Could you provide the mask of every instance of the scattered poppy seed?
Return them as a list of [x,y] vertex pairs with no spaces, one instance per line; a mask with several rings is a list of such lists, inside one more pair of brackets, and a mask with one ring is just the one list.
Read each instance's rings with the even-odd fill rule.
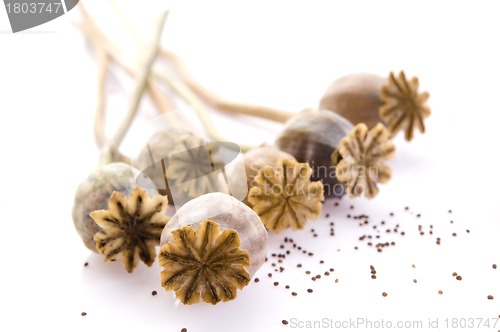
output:
[[373,279],[376,279],[377,278],[375,274],[371,275],[372,280]]
[[84,263],[84,267],[87,267],[89,264],[90,263],[86,262]]
[[444,291],[440,290],[439,289],[438,294],[442,295],[444,293],[442,292]]
[[279,282],[274,282],[274,286],[278,286],[279,284]]
[[321,259],[319,263],[322,264],[325,262],[322,260]]
[[282,324],[284,325],[288,325],[288,321],[286,320],[282,320]]
[[311,289],[307,289],[308,294],[309,293],[312,293],[314,291]]
[[421,217],[421,214],[417,214],[416,217],[419,218]]
[[416,283],[417,283],[417,279],[413,279],[413,282]]
[[457,233],[452,233],[452,236],[455,237],[457,236]]
[[488,300],[492,300],[495,298],[491,295],[488,295],[487,299],[488,297]]
[[290,293],[293,295],[291,296],[297,296],[297,293],[295,292]]
[[328,218],[330,217],[330,214],[328,212],[325,217]]
[[457,276],[457,274],[458,273],[454,272],[453,271],[452,276],[456,277],[454,276]]
[[285,288],[288,289],[291,287],[288,285],[286,285]]
[[302,264],[297,264],[297,268],[301,268],[302,266]]
[[307,271],[304,273],[309,274],[311,273],[311,271]]
[[272,273],[268,273],[268,277],[272,278],[270,277],[272,277]]
[[83,316],[83,317],[87,315],[87,313],[85,312],[81,312],[81,316]]
[[385,292],[383,292],[382,295],[383,297],[387,297],[388,294]]
[[187,332],[188,331],[187,328],[183,328],[182,327],[181,332]]
[[335,279],[335,283],[338,283],[339,281],[339,279]]
[[461,281],[462,279],[462,277],[460,276],[456,276],[456,280]]
[[255,278],[254,281],[256,283],[257,283],[261,280],[259,278]]
[[495,264],[493,264],[492,267],[493,269],[497,269],[497,265]]
[[330,268],[329,270],[330,272],[334,272],[334,268]]
[[157,295],[157,291],[155,290],[154,290],[151,292],[152,296],[156,296]]

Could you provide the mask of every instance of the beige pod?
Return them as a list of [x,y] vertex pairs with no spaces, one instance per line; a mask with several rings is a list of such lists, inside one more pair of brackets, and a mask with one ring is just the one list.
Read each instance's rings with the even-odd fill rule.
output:
[[250,189],[254,184],[254,179],[257,174],[263,167],[267,166],[276,167],[280,159],[286,159],[295,160],[295,158],[290,154],[280,150],[274,147],[266,146],[263,146],[249,149],[244,155],[245,170],[246,172],[248,188]]
[[162,131],[158,132],[152,135],[145,146],[141,150],[138,156],[134,162],[134,166],[151,179],[160,194],[167,196],[170,204],[174,204],[168,183],[165,179],[161,163],[161,160],[167,157],[174,152],[180,147],[186,149],[195,148],[202,144],[202,139],[198,137],[193,133],[181,127],[170,127]]
[[340,78],[331,83],[322,97],[319,104],[319,109],[329,110],[339,114],[354,124],[364,123],[370,128],[374,127],[380,121],[379,110],[383,103],[381,96],[382,87],[386,84],[387,79],[378,75],[366,73],[355,73]]
[[337,149],[341,140],[353,129],[353,125],[348,120],[337,114],[326,110],[305,110],[292,117],[286,124],[275,143],[279,149],[293,155],[300,163],[308,163],[312,169],[312,181],[322,181],[324,186],[324,193],[325,197],[330,197],[341,196],[345,191],[342,184],[337,180],[335,173],[335,167],[332,163],[332,155]]
[[202,300],[208,303],[215,304],[232,300],[236,297],[237,290],[246,286],[252,277],[265,261],[267,252],[268,234],[258,215],[251,209],[240,201],[229,195],[221,193],[208,193],[190,201],[178,209],[162,232],[160,243],[159,262],[163,269],[161,273],[161,284],[168,291],[174,291],[178,299],[185,304],[193,304]]

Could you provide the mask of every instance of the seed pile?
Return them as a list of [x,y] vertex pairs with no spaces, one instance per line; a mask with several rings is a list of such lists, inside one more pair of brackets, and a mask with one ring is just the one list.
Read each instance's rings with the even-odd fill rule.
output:
[[[412,211],[411,207],[407,206],[387,212],[382,218],[364,213],[358,213],[355,205],[344,207],[345,216],[326,213],[323,220],[312,224],[315,228],[306,229],[307,233],[313,235],[309,237],[289,235],[281,238],[277,237],[269,242],[273,244],[262,268],[253,279],[253,284],[258,287],[269,285],[277,292],[282,292],[292,298],[298,298],[315,295],[313,284],[319,282],[334,285],[339,283],[338,272],[331,264],[335,259],[331,257],[342,250],[348,250],[349,247],[335,248],[335,237],[340,236],[335,233],[335,224],[344,226],[350,223],[360,230],[360,234],[352,240],[359,242],[350,248],[363,256],[363,250],[374,250],[381,254],[388,250],[394,250],[398,242],[411,235],[423,238],[431,237],[436,245],[446,244],[445,239],[449,240],[453,237],[457,237],[460,233],[458,229],[446,234],[436,230],[433,224],[426,224],[422,214]],[[331,243],[334,247],[311,250],[314,246],[316,241],[332,237]],[[366,267],[370,272],[369,278],[377,284],[376,279],[380,276],[375,264],[371,264]],[[287,276],[289,273],[295,275],[302,275],[305,280],[291,282]],[[462,282],[463,276],[457,271],[453,271],[450,276],[458,282]],[[343,199],[330,202],[336,209],[342,209]],[[381,297],[387,297],[391,289],[379,289]],[[447,295],[440,286],[435,294],[441,296]],[[448,224],[452,227],[459,227],[460,223],[452,220]],[[418,283],[416,277],[408,280],[409,284],[414,285]],[[490,301],[494,300],[493,294],[485,294],[485,298]],[[496,270],[498,265],[490,263],[491,269]],[[281,325],[289,325],[288,321],[284,319]],[[152,290],[151,295],[156,296],[158,291]],[[416,265],[409,262],[412,269],[416,269]],[[88,267],[90,263],[84,262],[84,268]],[[468,229],[462,234],[471,234]],[[82,312],[81,316],[87,316],[86,312]],[[410,222],[413,217],[416,223]],[[440,221],[433,219],[434,224]],[[188,330],[184,327],[180,332]],[[452,209],[447,212],[452,215]]]

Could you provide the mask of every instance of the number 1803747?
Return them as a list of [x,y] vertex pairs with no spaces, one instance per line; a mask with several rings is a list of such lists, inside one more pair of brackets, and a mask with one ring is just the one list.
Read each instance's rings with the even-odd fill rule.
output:
[[50,3],[43,2],[29,3],[23,2],[25,3],[14,2],[16,3],[7,3],[6,5],[7,13],[10,14],[12,13],[17,14],[31,14],[52,13],[56,13],[63,10],[61,2],[48,2]]

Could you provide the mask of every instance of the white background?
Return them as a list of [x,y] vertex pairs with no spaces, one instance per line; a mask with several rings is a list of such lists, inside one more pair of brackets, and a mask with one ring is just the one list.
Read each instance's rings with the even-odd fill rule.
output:
[[[256,275],[262,282],[249,284],[233,302],[216,305],[182,306],[159,286],[160,266],[140,267],[130,276],[117,264],[104,264],[101,257],[87,251],[73,228],[71,213],[75,189],[97,165],[99,155],[94,142],[92,127],[96,100],[97,60],[72,22],[80,20],[77,9],[57,20],[22,33],[12,35],[3,6],[0,10],[0,60],[1,234],[0,330],[58,330],[179,331],[184,326],[190,331],[272,331],[299,330],[280,321],[333,319],[418,320],[440,319],[440,331],[448,318],[491,318],[500,316],[500,269],[493,270],[491,264],[500,264],[500,213],[498,199],[498,141],[500,56],[498,6],[495,1],[205,1],[185,0],[168,3],[171,9],[162,44],[180,54],[198,80],[218,94],[236,100],[297,111],[317,105],[322,94],[331,81],[346,74],[363,71],[383,75],[404,69],[408,76],[419,76],[422,89],[429,91],[432,115],[427,122],[427,132],[407,144],[400,135],[395,139],[397,154],[391,162],[394,178],[382,188],[380,195],[371,201],[343,198],[338,207],[326,200],[324,209],[331,217],[310,222],[304,231],[270,236],[270,254],[276,251],[286,235],[316,254],[310,258],[296,251],[282,264],[286,271],[268,278],[267,273],[274,272],[270,260]],[[233,121],[212,112],[216,124],[225,137],[254,144],[269,141],[279,132],[280,125],[239,118]],[[118,71],[109,82],[110,134],[127,107],[133,82]],[[380,254],[357,239],[365,233],[377,234],[371,227],[383,220],[389,225],[399,224],[406,236],[380,233],[382,240],[397,243]],[[159,2],[124,2],[126,15],[148,32]],[[116,40],[127,40],[127,32],[94,1],[85,1],[104,26],[114,32]],[[150,134],[135,128],[124,142],[124,152],[134,155]],[[345,215],[370,214],[370,227],[361,228]],[[313,283],[309,278],[333,266],[336,272]],[[142,119],[155,114],[147,103],[141,109]],[[378,279],[370,279],[370,264],[376,267]],[[329,237],[329,225],[335,221],[335,237]],[[458,282],[451,275],[457,271],[464,279]],[[420,237],[417,225],[422,225],[426,235]],[[438,235],[442,240],[441,247],[434,244]],[[428,234],[431,223],[435,229],[432,236]],[[318,238],[312,237],[311,228],[315,228]]]

